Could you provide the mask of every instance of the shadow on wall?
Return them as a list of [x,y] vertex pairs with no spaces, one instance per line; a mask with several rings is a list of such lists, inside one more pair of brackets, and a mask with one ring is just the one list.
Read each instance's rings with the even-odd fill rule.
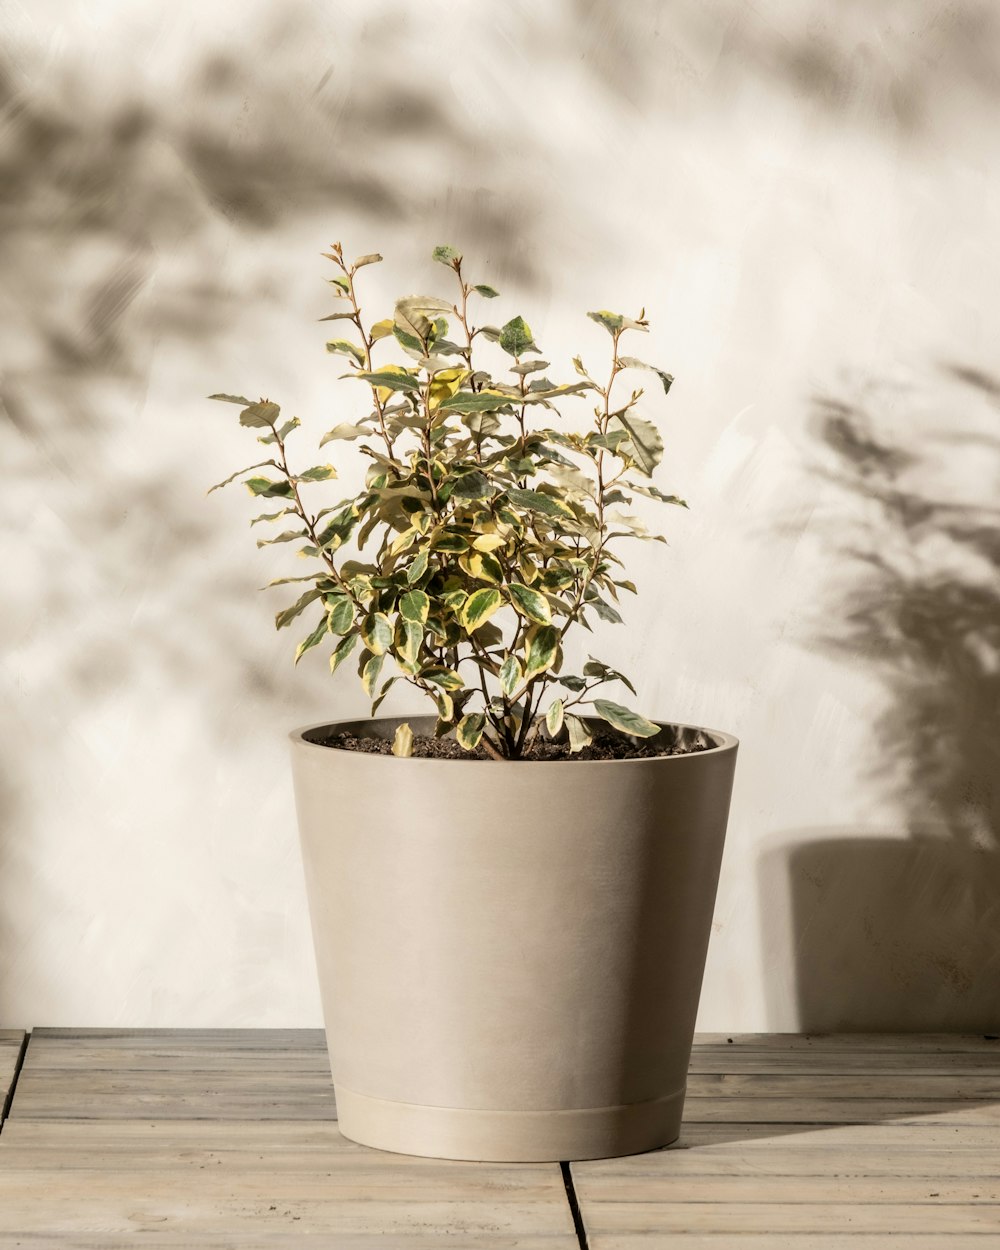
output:
[[[91,700],[153,670],[182,685],[204,663],[234,699],[249,685],[261,696],[278,697],[271,677],[255,660],[259,619],[245,625],[246,576],[228,572],[217,512],[203,502],[211,478],[191,472],[182,447],[170,447],[163,416],[143,409],[153,367],[197,370],[211,354],[220,352],[247,309],[272,306],[281,290],[284,258],[274,241],[325,213],[333,231],[346,214],[359,214],[376,226],[427,212],[427,196],[440,196],[433,171],[447,168],[462,189],[437,213],[468,239],[494,243],[507,232],[516,192],[484,197],[464,175],[487,151],[433,83],[393,72],[407,24],[386,31],[375,20],[333,38],[312,6],[298,4],[276,18],[246,23],[237,46],[193,48],[167,98],[144,78],[141,58],[123,58],[114,75],[96,79],[86,56],[27,50],[0,64],[0,225],[0,261],[6,273],[0,320],[8,361],[0,377],[0,452],[23,524],[17,546],[18,604],[4,631],[13,648],[46,640],[58,658],[57,697]],[[123,577],[138,604],[152,585],[185,597],[167,614],[136,610],[124,634],[103,612],[121,599]],[[425,175],[402,177],[395,157],[405,149],[424,153]],[[193,613],[198,621],[197,655],[176,624]],[[223,263],[229,237],[249,262],[239,272]],[[507,272],[530,275],[526,252],[516,249]],[[181,407],[204,403],[198,386]]]
[[876,672],[888,698],[873,727],[868,775],[903,814],[900,837],[873,836],[862,830],[802,830],[782,835],[762,857],[759,872],[766,951],[789,949],[789,934],[780,932],[787,915],[795,967],[791,980],[775,968],[767,980],[771,1018],[787,1019],[794,1004],[801,1031],[935,1031],[1000,1032],[1000,506],[1000,380],[965,366],[948,365],[938,375],[947,398],[943,429],[921,433],[920,413],[883,395],[857,405],[825,398],[816,404],[814,433],[833,460],[823,476],[853,502],[850,522],[834,518],[834,567],[847,569],[847,583],[830,603],[815,639],[831,654]]

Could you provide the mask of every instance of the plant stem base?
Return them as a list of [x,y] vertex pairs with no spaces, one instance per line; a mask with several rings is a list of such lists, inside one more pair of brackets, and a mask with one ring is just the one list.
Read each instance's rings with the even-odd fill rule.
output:
[[492,1162],[552,1162],[614,1157],[652,1150],[670,1144],[679,1136],[685,1088],[653,1101],[616,1106],[565,1110],[514,1111],[439,1107],[384,1100],[363,1095],[338,1085],[335,1089],[340,1131],[351,1141],[391,1152],[443,1159]]

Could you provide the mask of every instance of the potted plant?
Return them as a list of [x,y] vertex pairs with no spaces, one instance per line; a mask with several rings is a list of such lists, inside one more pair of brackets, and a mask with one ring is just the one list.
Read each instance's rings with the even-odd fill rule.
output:
[[[350,262],[332,245],[334,320],[348,328],[326,348],[347,361],[346,380],[370,390],[371,411],[324,434],[320,445],[352,443],[369,462],[362,491],[315,510],[306,492],[338,476],[333,463],[293,468],[285,449],[299,419],[282,420],[277,403],[223,394],[267,449],[264,460],[232,475],[272,508],[251,522],[291,526],[259,543],[294,542],[312,570],[271,584],[302,583],[298,599],[275,617],[279,630],[308,612],[311,619],[294,659],[324,645],[333,671],[351,659],[372,702],[372,719],[310,726],[292,733],[293,770],[308,894],[340,1126],[347,1138],[384,1149],[436,1157],[516,1161],[605,1157],[659,1147],[677,1138],[738,745],[729,734],[650,720],[606,696],[606,687],[631,682],[596,657],[568,672],[562,648],[569,629],[619,620],[618,597],[637,588],[624,576],[618,552],[625,539],[654,537],[628,509],[634,495],[680,505],[649,480],[664,451],[656,426],[636,411],[643,390],[621,394],[620,378],[645,370],[666,394],[671,375],[621,351],[624,335],[647,330],[647,321],[602,311],[587,314],[609,334],[612,360],[600,379],[575,357],[576,381],[555,384],[522,316],[497,327],[475,323],[472,300],[497,298],[492,286],[467,281],[459,252],[438,246],[432,257],[450,270],[455,297],[406,296],[384,320],[363,316],[355,280],[377,253]],[[413,685],[429,701],[427,717],[374,717],[395,683]],[[559,404],[592,410],[580,429],[560,414]]]

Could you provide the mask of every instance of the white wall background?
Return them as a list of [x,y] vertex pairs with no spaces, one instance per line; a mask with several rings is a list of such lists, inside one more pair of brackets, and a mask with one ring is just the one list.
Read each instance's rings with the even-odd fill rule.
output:
[[386,255],[369,286],[381,301],[446,280],[428,254],[441,241],[461,246],[477,276],[502,290],[499,317],[523,312],[552,362],[599,355],[605,332],[583,317],[587,308],[646,309],[654,327],[643,352],[678,378],[660,413],[668,450],[661,481],[693,505],[661,515],[672,545],[635,552],[641,595],[600,653],[634,675],[648,713],[735,731],[743,745],[699,1027],[739,1030],[815,1027],[989,1027],[997,1012],[997,795],[1000,524],[997,509],[1000,166],[995,121],[1000,89],[1000,13],[989,3],[785,0],[660,3],[283,3],[35,0],[3,9],[0,164],[4,642],[0,780],[0,1025],[314,1025],[320,1022],[287,763],[288,728],[365,710],[350,672],[332,680],[318,654],[291,669],[291,637],[270,627],[280,596],[254,589],[288,567],[287,549],[254,550],[244,492],[205,496],[206,487],[249,459],[254,445],[227,409],[201,399],[217,389],[271,395],[319,437],[344,402],[324,350],[325,245]]

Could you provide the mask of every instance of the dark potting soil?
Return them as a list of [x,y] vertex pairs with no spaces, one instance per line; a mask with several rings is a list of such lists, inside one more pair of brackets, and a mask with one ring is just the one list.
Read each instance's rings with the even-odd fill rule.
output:
[[[592,743],[575,754],[570,753],[568,743],[539,739],[521,759],[528,762],[617,760],[651,758],[684,754],[710,749],[713,744],[702,733],[678,731],[674,741],[658,741],[655,746],[650,740],[634,740],[616,735],[596,733]],[[415,735],[413,741],[413,757],[420,758],[491,760],[493,758],[481,746],[472,752],[464,751],[453,738]],[[384,739],[337,732],[323,736],[310,736],[310,740],[320,745],[373,754],[391,755],[391,742]]]

